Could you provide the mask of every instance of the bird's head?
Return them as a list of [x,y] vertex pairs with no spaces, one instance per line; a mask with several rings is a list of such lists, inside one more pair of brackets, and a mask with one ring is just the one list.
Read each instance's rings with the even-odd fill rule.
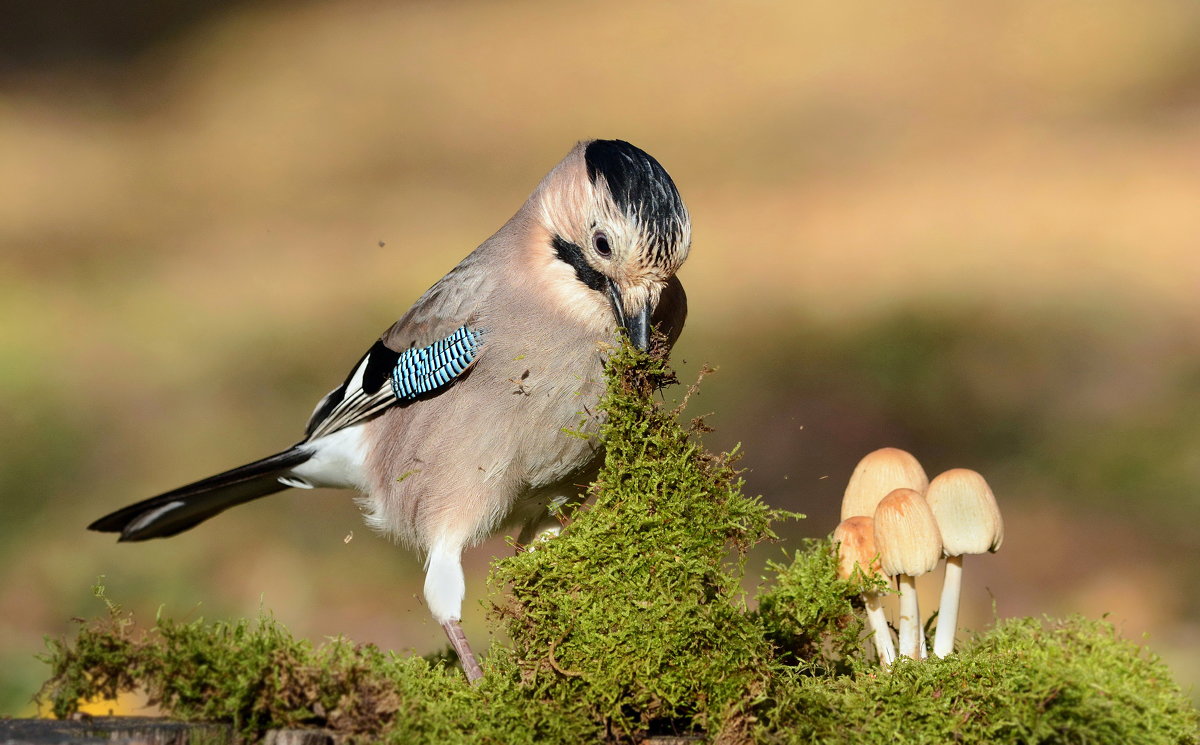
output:
[[620,140],[592,140],[579,143],[543,181],[531,199],[539,226],[537,253],[558,299],[579,319],[593,326],[612,328],[612,319],[626,330],[635,345],[644,350],[649,344],[650,318],[664,287],[687,257],[691,240],[690,218],[675,185],[658,161],[637,147]]

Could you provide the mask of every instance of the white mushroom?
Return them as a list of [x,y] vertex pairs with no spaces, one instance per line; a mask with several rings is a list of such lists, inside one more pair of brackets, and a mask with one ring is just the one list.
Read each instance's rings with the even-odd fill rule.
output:
[[[833,537],[838,544],[839,559],[838,576],[842,579],[850,579],[857,569],[865,579],[882,575],[875,546],[873,518],[857,515],[843,521],[834,530]],[[894,662],[896,654],[891,634],[882,606],[881,598],[878,592],[868,591],[862,594],[866,610],[868,621],[872,629],[874,643],[880,663],[886,667]]]
[[879,504],[874,513],[875,540],[880,556],[881,568],[885,574],[897,577],[900,597],[899,638],[899,653],[914,659],[924,657],[920,615],[914,577],[933,571],[942,557],[942,541],[932,512],[922,495],[911,489],[901,488],[890,492]]
[[942,657],[953,652],[961,590],[962,560],[964,554],[979,554],[997,551],[1003,540],[1003,522],[992,491],[982,476],[974,471],[966,469],[953,469],[936,477],[929,486],[926,498],[937,522],[943,541],[946,567],[933,650],[935,656]]
[[889,447],[876,450],[863,457],[857,465],[847,485],[842,502],[841,520],[856,516],[872,516],[879,502],[892,491],[899,488],[911,489],[923,494],[929,482],[925,472],[915,457],[905,451]]

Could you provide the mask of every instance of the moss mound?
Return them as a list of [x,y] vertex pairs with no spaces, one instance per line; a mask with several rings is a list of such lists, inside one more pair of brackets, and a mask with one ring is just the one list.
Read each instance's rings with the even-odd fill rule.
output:
[[771,537],[770,522],[784,515],[743,494],[732,456],[707,454],[677,421],[676,413],[651,404],[653,394],[670,375],[660,360],[639,360],[626,348],[611,363],[625,374],[615,376],[601,407],[609,415],[600,435],[606,443],[606,459],[588,506],[577,510],[565,534],[496,565],[492,583],[506,590],[496,609],[510,640],[522,682],[532,695],[553,700],[558,710],[575,712],[604,724],[606,734],[617,737],[656,732],[686,733],[699,729],[715,732],[742,726],[754,703],[766,690],[773,653],[755,617],[747,611],[740,587],[741,559],[753,544]]
[[489,649],[483,682],[474,688],[446,661],[407,657],[338,639],[318,646],[294,638],[269,618],[233,623],[177,623],[163,617],[144,632],[111,603],[106,618],[86,624],[72,641],[50,641],[45,659],[53,670],[41,694],[59,717],[72,713],[81,701],[142,688],[169,713],[180,718],[232,722],[248,740],[277,727],[321,726],[355,741],[519,743],[637,742],[658,734],[694,735],[720,743],[763,742],[1185,743],[1200,739],[1198,717],[1158,659],[1116,636],[1110,625],[1085,619],[1006,621],[946,660],[903,661],[886,673],[868,659],[858,599],[863,587],[836,578],[832,544],[811,540],[786,563],[771,564],[771,579],[751,612],[740,589],[745,551],[772,536],[771,522],[787,516],[743,495],[732,455],[710,455],[672,411],[655,402],[653,393],[671,377],[662,362],[624,349],[613,355],[605,412],[606,461],[586,507],[576,508],[563,535],[493,566],[494,619],[510,641]]
[[773,706],[755,735],[762,742],[799,743],[1114,743],[1195,743],[1199,734],[1196,712],[1171,679],[1160,660],[1118,636],[1110,624],[1079,618],[1065,620],[1014,619],[1006,621],[950,657],[917,662],[903,659],[890,671],[827,678],[802,675],[797,669],[777,678]]

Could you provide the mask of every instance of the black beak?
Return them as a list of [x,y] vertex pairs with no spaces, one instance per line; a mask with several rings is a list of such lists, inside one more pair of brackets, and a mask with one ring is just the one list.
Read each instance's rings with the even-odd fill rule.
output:
[[640,311],[632,316],[626,315],[622,297],[615,283],[609,280],[608,287],[608,293],[617,321],[626,331],[631,341],[638,350],[645,351],[649,348],[649,342],[650,318],[652,310],[650,303],[646,303]]

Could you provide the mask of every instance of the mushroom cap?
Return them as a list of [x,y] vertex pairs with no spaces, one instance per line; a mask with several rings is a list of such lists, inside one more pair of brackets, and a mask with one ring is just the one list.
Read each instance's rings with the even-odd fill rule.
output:
[[999,549],[1004,537],[1003,521],[992,491],[983,477],[975,471],[961,468],[950,470],[939,475],[931,482],[926,494],[926,500],[933,512],[943,539],[944,551],[947,556],[993,552]]
[[908,488],[923,494],[929,482],[925,471],[915,457],[903,450],[888,447],[873,451],[859,461],[846,487],[842,504],[841,519],[857,516],[872,516],[879,502],[889,493],[898,488]]
[[856,566],[860,568],[864,577],[870,577],[881,573],[874,536],[874,523],[872,518],[863,516],[855,516],[842,521],[834,531],[833,538],[839,544],[838,549],[839,562],[837,575],[841,579],[848,579],[852,577]]
[[889,576],[903,574],[915,577],[933,571],[942,557],[942,540],[933,513],[925,499],[913,489],[900,488],[892,491],[881,500],[875,511],[874,520],[875,543],[880,555],[881,569]]

